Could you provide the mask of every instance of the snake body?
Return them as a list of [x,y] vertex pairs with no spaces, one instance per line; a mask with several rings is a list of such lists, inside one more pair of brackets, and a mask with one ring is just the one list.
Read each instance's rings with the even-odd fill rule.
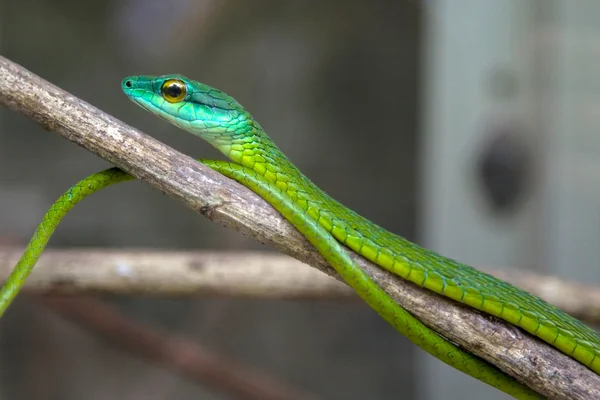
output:
[[[423,349],[444,362],[517,398],[524,399],[541,398],[536,393],[495,367],[456,346],[423,324],[394,302],[344,251],[345,246],[381,267],[420,286],[513,324],[550,344],[600,375],[600,335],[576,319],[538,298],[490,275],[421,247],[371,222],[334,200],[302,174],[280,150],[251,115],[234,99],[221,91],[179,75],[133,76],[122,80],[122,90],[132,101],[153,114],[207,141],[232,161],[198,160],[211,168],[243,184],[264,198],[302,233],[361,298],[397,330]],[[0,315],[5,311],[38,259],[59,221],[79,201],[104,187],[134,178],[117,168],[111,168],[88,177],[75,185],[55,202],[36,231],[17,266],[0,292]]]

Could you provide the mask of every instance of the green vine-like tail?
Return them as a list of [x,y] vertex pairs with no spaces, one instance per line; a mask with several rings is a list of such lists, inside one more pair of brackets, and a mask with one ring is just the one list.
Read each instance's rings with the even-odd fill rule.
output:
[[[131,100],[146,110],[193,134],[206,140],[229,158],[232,162],[203,160],[206,165],[250,188],[270,203],[307,238],[356,293],[397,330],[419,346],[444,362],[517,398],[524,399],[541,398],[536,393],[486,362],[459,348],[428,328],[399,306],[356,265],[344,251],[345,246],[392,273],[439,294],[505,320],[540,338],[594,371],[600,374],[600,335],[579,321],[538,298],[492,276],[423,248],[378,226],[335,201],[317,187],[290,162],[247,111],[231,97],[218,90],[179,75],[156,76],[134,76],[123,80],[122,89]],[[53,205],[36,231],[19,263],[0,292],[0,316],[12,301],[43,250],[51,234],[64,215],[81,199],[106,186],[134,178],[120,170],[114,168],[93,175],[74,186]]]
[[92,175],[74,185],[57,200],[48,211],[35,231],[19,261],[11,273],[7,281],[0,291],[0,316],[2,316],[20,290],[31,271],[41,255],[56,227],[65,215],[78,203],[85,198],[101,189],[116,183],[136,179],[130,175],[117,168],[111,168]]

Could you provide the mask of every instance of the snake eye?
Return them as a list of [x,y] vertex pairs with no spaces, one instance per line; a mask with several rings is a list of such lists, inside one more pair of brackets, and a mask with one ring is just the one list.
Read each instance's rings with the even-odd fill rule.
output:
[[186,85],[183,81],[176,79],[169,79],[162,84],[161,91],[162,96],[167,102],[174,103],[182,101],[187,95],[187,89]]

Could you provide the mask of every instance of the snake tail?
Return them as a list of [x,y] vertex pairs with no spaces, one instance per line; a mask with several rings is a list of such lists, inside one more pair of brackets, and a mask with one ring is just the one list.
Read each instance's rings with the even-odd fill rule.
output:
[[89,176],[71,187],[64,194],[59,197],[47,212],[32,236],[25,250],[0,291],[0,317],[3,315],[24,284],[38,260],[59,223],[70,210],[83,199],[100,190],[113,184],[135,179],[134,177],[117,168],[110,168]]

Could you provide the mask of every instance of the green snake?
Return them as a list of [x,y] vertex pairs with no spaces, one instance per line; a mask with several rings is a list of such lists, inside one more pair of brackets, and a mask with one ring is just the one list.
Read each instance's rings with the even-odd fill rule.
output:
[[[151,113],[207,141],[231,161],[197,160],[249,188],[267,201],[301,232],[358,295],[383,318],[408,339],[445,363],[517,398],[528,399],[541,398],[535,392],[485,361],[461,349],[426,326],[392,300],[344,251],[345,246],[386,270],[427,289],[509,322],[550,344],[600,375],[600,335],[579,321],[538,298],[496,278],[419,246],[378,226],[337,202],[316,186],[291,163],[249,113],[234,99],[221,91],[179,75],[126,77],[122,82],[122,89],[129,99]],[[5,312],[34,266],[59,222],[79,201],[107,186],[136,178],[117,168],[111,168],[89,176],[72,187],[53,204],[34,233],[24,253],[0,292],[0,316]]]

